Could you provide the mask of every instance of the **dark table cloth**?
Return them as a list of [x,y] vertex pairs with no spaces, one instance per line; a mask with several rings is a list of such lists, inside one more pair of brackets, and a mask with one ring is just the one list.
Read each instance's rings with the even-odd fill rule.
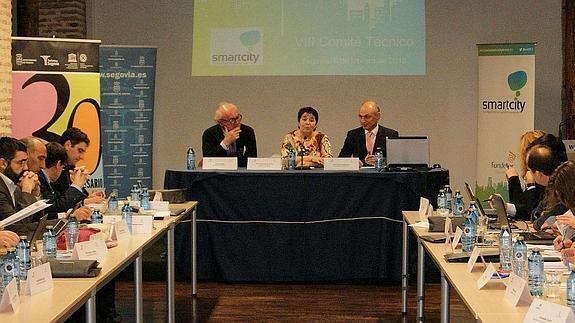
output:
[[[397,281],[401,279],[402,210],[418,210],[421,195],[435,202],[438,190],[449,182],[449,172],[443,169],[424,171],[389,172],[377,173],[372,168],[353,172],[333,172],[321,170],[295,171],[249,171],[241,169],[237,171],[167,170],[165,174],[165,189],[187,188],[187,199],[199,202],[197,210],[198,278],[231,281],[308,281],[374,279]],[[190,276],[190,226],[178,226],[176,233],[176,257],[178,278]]]

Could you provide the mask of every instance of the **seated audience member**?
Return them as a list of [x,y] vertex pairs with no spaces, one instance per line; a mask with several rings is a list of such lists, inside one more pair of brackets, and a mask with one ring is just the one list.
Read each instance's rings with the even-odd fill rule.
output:
[[[51,183],[52,189],[62,194],[66,192],[72,183],[70,176],[72,174],[78,169],[84,171],[84,167],[76,167],[78,162],[84,159],[87,148],[90,143],[90,141],[87,135],[79,129],[73,127],[66,130],[61,136],[60,143],[66,151],[67,156],[66,167],[65,171],[62,172],[60,176],[56,181]],[[83,187],[82,189],[83,193],[88,196],[83,201],[84,204],[99,203],[104,201],[104,197],[103,192],[98,192],[88,193]]]
[[21,140],[26,146],[27,150],[28,158],[27,162],[28,170],[33,172],[37,174],[45,167],[45,161],[47,152],[45,144],[38,138],[32,136],[28,136],[21,139]]
[[248,157],[257,157],[257,150],[255,132],[251,127],[241,123],[242,117],[237,107],[231,103],[224,102],[219,104],[214,117],[215,125],[205,130],[202,137],[202,149],[203,157],[238,157],[238,167],[246,167]]
[[[14,138],[8,137],[1,137],[0,143],[0,220],[4,219],[35,202],[39,196],[39,187],[38,178],[36,174],[28,170],[27,163],[27,153],[26,146],[20,141]],[[21,222],[30,222],[30,218],[26,218]]]
[[343,146],[338,157],[358,157],[363,164],[373,166],[375,163],[374,151],[379,147],[381,148],[385,158],[386,155],[386,137],[394,138],[399,136],[399,133],[395,130],[381,126],[379,122],[381,115],[380,109],[376,102],[372,101],[366,101],[361,106],[358,113],[361,126],[348,132]]
[[[76,169],[70,173],[71,184],[65,192],[60,192],[53,189],[52,184],[58,179],[65,168],[67,157],[66,151],[63,146],[58,143],[51,142],[46,145],[47,151],[47,157],[45,161],[45,167],[38,175],[40,183],[42,198],[46,199],[51,206],[47,208],[48,218],[57,218],[57,213],[64,212],[82,202],[88,196],[81,190],[90,176],[81,168]],[[80,220],[86,220],[90,219],[91,213],[90,209],[85,206],[74,211],[74,215]]]
[[297,156],[301,156],[303,151],[303,166],[301,157],[296,158],[296,165],[307,167],[323,167],[324,162],[324,158],[329,158],[333,157],[331,149],[331,145],[328,136],[316,130],[316,128],[319,117],[318,112],[312,107],[304,107],[299,110],[298,115],[298,129],[286,134],[281,145],[281,157],[286,158],[290,149],[294,150]]
[[0,228],[0,247],[8,248],[11,247],[15,247],[18,242],[19,242],[19,235],[11,231],[5,230],[1,230]]
[[[519,150],[520,154],[519,159],[521,163],[521,174],[519,174],[513,165],[507,167],[505,174],[508,182],[509,198],[509,202],[521,210],[517,214],[516,218],[527,220],[531,210],[533,210],[537,205],[541,196],[545,190],[544,186],[536,184],[531,173],[527,167],[527,151],[528,147],[531,143],[545,134],[543,131],[537,130],[527,132],[521,136]],[[510,162],[514,162],[515,158],[514,155],[510,160]]]

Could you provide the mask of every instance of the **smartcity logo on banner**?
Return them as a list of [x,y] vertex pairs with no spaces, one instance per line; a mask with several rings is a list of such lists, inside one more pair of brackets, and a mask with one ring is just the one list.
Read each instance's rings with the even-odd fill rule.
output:
[[520,90],[526,85],[527,81],[527,73],[522,70],[511,73],[508,75],[507,80],[508,85],[511,91],[514,91],[515,96],[513,100],[486,100],[482,101],[482,108],[484,111],[505,112],[513,112],[522,113],[526,106],[526,101],[518,100],[521,94]]
[[263,31],[259,28],[221,28],[212,30],[211,35],[211,48],[210,65],[263,65]]

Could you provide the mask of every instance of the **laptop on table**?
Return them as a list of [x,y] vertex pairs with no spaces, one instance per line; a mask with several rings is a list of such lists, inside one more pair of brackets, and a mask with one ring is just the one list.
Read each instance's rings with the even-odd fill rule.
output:
[[392,138],[388,137],[386,139],[386,144],[387,164],[389,169],[394,170],[423,169],[427,169],[429,165],[429,142],[427,136],[401,136]]
[[[518,234],[524,237],[524,242],[530,244],[549,245],[553,245],[553,241],[555,236],[546,232],[542,231],[538,231],[534,232],[522,232]],[[507,225],[512,234],[512,229],[507,216],[506,209],[503,199],[499,196],[495,195],[492,198],[493,203],[498,216],[498,220],[501,225]]]

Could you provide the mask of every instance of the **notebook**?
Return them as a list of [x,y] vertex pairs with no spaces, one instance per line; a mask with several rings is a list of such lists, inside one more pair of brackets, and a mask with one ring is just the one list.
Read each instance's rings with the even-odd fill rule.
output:
[[[522,232],[518,234],[523,236],[525,243],[545,245],[552,245],[554,240],[555,236],[546,232],[542,231],[535,232]],[[512,233],[511,228],[509,221],[507,217],[506,208],[503,200],[500,196],[494,195],[492,198],[493,203],[497,212],[498,220],[501,225],[507,225]]]
[[387,165],[391,168],[397,167],[414,168],[427,168],[429,164],[429,142],[427,136],[399,136],[401,137],[386,138],[386,143]]

